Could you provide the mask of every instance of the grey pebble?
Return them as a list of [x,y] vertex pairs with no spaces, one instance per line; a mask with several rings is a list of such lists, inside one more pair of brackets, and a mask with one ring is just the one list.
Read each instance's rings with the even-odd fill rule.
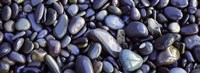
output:
[[10,7],[8,6],[4,6],[2,9],[1,16],[4,21],[6,21],[10,19],[12,14],[12,11]]
[[71,16],[75,16],[78,12],[79,8],[76,4],[73,4],[69,6],[67,10],[68,14]]
[[91,59],[95,59],[99,57],[102,51],[102,48],[100,43],[93,43],[95,44],[91,44],[90,47],[90,48],[88,52],[88,57]]
[[14,46],[14,51],[19,51],[24,43],[24,38],[19,38],[15,41]]
[[68,29],[71,34],[75,34],[79,32],[81,29],[81,27],[82,29],[85,24],[85,22],[84,18],[76,16],[72,18],[69,25]]
[[43,38],[48,34],[48,31],[45,29],[44,29],[40,31],[37,36],[38,39]]
[[16,23],[12,20],[10,20],[6,22],[5,21],[4,28],[7,32],[14,32],[15,28],[14,24]]
[[41,18],[42,19],[44,12],[45,7],[44,6],[41,2],[39,5],[38,4],[35,10],[35,21],[38,23],[40,23]]
[[119,16],[113,15],[109,15],[105,17],[105,24],[110,28],[115,30],[120,29],[122,29],[125,25],[121,18],[117,17]]
[[27,61],[26,60],[24,56],[24,55],[21,54],[17,52],[11,51],[13,52],[9,53],[9,59],[11,59],[13,61],[23,64]]
[[104,19],[107,15],[108,14],[106,10],[101,10],[103,11],[99,11],[96,15],[96,19],[100,21],[103,21]]
[[35,31],[37,32],[41,30],[42,30],[43,27],[42,26],[40,23],[36,23],[34,16],[34,15],[35,14],[31,13],[27,15],[28,19],[29,20],[31,24],[31,28]]
[[25,18],[21,18],[18,20],[17,21],[15,25],[16,30],[21,31],[29,29],[31,26],[30,22],[28,22],[30,21]]

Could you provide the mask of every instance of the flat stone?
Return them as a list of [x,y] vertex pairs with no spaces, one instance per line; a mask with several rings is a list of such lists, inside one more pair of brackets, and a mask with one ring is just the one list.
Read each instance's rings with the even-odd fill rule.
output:
[[21,18],[18,20],[17,21],[15,25],[16,30],[21,31],[30,29],[31,25],[29,21],[30,20],[28,20],[25,18]]
[[188,25],[181,27],[181,34],[185,35],[189,35],[196,34],[199,32],[199,29],[197,24],[188,24]]
[[13,61],[23,64],[25,64],[26,60],[24,56],[24,55],[21,54],[17,52],[11,51],[13,52],[9,53],[9,59],[11,59]]
[[61,16],[60,14],[58,21],[56,25],[53,29],[53,33],[56,38],[61,39],[63,37],[65,37],[63,36],[67,33],[68,23],[68,18],[66,14],[62,14]]
[[142,66],[143,62],[143,60],[141,56],[135,53],[130,50],[126,49],[124,49],[120,52],[119,56],[119,60],[122,65],[123,68],[128,71],[134,71]]
[[104,50],[112,56],[114,57],[118,57],[118,53],[121,52],[122,48],[121,47],[113,36],[110,36],[112,35],[107,32],[107,31],[100,29],[92,29],[94,30],[90,30],[88,34],[90,34],[88,36],[94,41],[96,41],[100,43],[101,43],[101,44],[103,48],[103,50]]
[[105,24],[110,28],[115,30],[122,29],[125,25],[121,18],[117,17],[119,16],[113,15],[109,15],[105,17]]

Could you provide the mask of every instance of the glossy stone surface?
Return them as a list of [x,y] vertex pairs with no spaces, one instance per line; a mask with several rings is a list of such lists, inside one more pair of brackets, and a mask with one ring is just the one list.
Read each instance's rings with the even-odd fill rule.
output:
[[165,8],[164,11],[165,16],[170,19],[175,20],[180,20],[183,16],[183,12],[182,14],[181,10],[178,9],[178,8],[170,6],[169,6]]
[[61,73],[60,68],[57,63],[52,56],[49,55],[45,55],[45,63],[48,67],[51,72],[56,73]]
[[31,26],[30,22],[28,22],[30,21],[25,18],[21,18],[18,20],[17,21],[15,25],[16,30],[21,31],[29,29]]
[[79,55],[76,60],[75,65],[76,72],[83,73],[94,73],[92,64],[90,60],[87,56],[81,55]]
[[49,54],[50,54],[54,57],[55,57],[59,55],[61,51],[61,45],[59,41],[55,40],[50,40],[47,42],[48,46],[48,50]]
[[0,58],[4,57],[5,56],[9,53],[10,53],[11,49],[12,49],[11,44],[10,44],[6,42],[5,42],[1,44],[0,47]]
[[121,51],[119,55],[119,59],[121,64],[122,64],[122,67],[129,71],[134,71],[142,66],[143,60],[141,56],[135,53],[130,50],[125,49]]
[[184,71],[184,69],[179,67],[175,67],[175,68],[170,69],[169,73],[180,73],[178,72],[183,73],[187,73],[185,69]]
[[88,34],[90,34],[88,36],[93,40],[98,42],[102,44],[103,50],[104,50],[112,56],[115,57],[117,57],[119,52],[121,52],[122,48],[121,47],[117,42],[115,38],[108,33],[107,31],[100,29],[95,29],[91,30]]
[[79,32],[81,29],[81,27],[82,29],[85,24],[85,19],[84,18],[75,16],[75,17],[72,18],[69,25],[68,29],[71,34],[75,34]]
[[6,62],[2,61],[0,61],[0,72],[3,73],[8,73],[10,69],[10,65]]
[[200,37],[197,35],[190,35],[192,36],[187,36],[184,40],[184,42],[187,48],[190,49],[194,48],[195,46],[199,46],[200,44]]
[[88,52],[88,57],[91,59],[95,59],[99,57],[102,51],[102,47],[100,43],[93,43],[95,44],[91,44],[90,47],[89,51]]
[[125,25],[123,21],[122,22],[122,18],[121,20],[118,16],[114,15],[109,15],[105,17],[105,24],[110,28],[115,30],[120,29],[122,29]]

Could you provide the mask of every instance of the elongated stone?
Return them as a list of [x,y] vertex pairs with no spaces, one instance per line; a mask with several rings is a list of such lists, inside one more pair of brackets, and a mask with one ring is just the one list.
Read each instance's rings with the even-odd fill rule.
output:
[[68,24],[68,18],[66,14],[62,14],[59,18],[57,23],[55,27],[53,29],[53,33],[56,38],[61,39],[63,36],[64,38],[65,33],[66,35]]
[[11,17],[14,18],[12,19],[16,18],[19,12],[19,8],[17,3],[13,3],[12,5],[11,3],[12,15]]
[[192,35],[190,36],[186,36],[188,37],[184,38],[184,42],[186,46],[188,49],[192,49],[197,46],[200,46],[200,36],[196,35]]
[[23,53],[29,54],[27,53],[29,53],[34,49],[34,45],[33,42],[28,39],[25,39],[24,43],[21,49]]
[[54,73],[61,73],[60,67],[59,67],[57,63],[52,56],[51,56],[47,54],[45,57],[45,63],[48,67],[51,72]]
[[118,57],[118,53],[121,52],[122,48],[121,47],[113,36],[110,36],[112,35],[107,32],[107,31],[100,29],[92,29],[94,30],[90,30],[89,33],[88,32],[90,38],[94,41],[96,41],[102,44],[103,50],[104,50],[112,56],[114,57]]
[[35,12],[35,20],[38,24],[39,23],[43,16],[44,12],[44,6],[41,2],[41,4],[37,5]]
[[31,28],[35,31],[37,32],[41,30],[42,30],[43,26],[42,28],[41,24],[37,23],[36,22],[34,18],[34,14],[32,13],[28,14],[27,16],[31,24]]
[[92,64],[89,58],[88,57],[83,55],[79,55],[76,60],[75,65],[76,72],[81,73],[94,73]]
[[121,18],[117,17],[119,16],[113,15],[109,15],[105,17],[105,24],[110,28],[115,30],[120,29],[122,29],[125,25]]
[[164,10],[164,14],[165,14],[167,18],[174,20],[180,20],[183,16],[183,12],[182,14],[181,10],[178,9],[178,8],[170,6],[166,7]]
[[5,42],[1,44],[0,47],[0,58],[6,56],[9,52],[10,54],[11,48],[11,44],[10,44],[6,42]]
[[7,21],[8,20],[11,18],[12,12],[11,8],[8,6],[6,6],[2,8],[1,16],[3,20]]
[[47,25],[51,25],[56,21],[57,17],[57,13],[54,9],[50,8],[48,8],[47,13],[47,17],[48,15],[46,22],[43,24]]
[[13,61],[23,64],[27,61],[26,60],[24,56],[24,55],[21,54],[17,52],[11,51],[13,52],[9,53],[9,59],[11,59]]
[[108,0],[94,0],[93,5],[92,7],[96,10],[101,9],[99,8],[103,7],[104,3],[105,5]]

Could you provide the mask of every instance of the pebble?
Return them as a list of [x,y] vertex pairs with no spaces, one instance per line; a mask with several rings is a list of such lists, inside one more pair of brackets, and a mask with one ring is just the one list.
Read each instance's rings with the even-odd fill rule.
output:
[[24,31],[20,32],[16,34],[10,39],[15,40],[18,38],[23,37],[26,33],[27,32]]
[[43,28],[41,24],[37,23],[36,22],[34,16],[34,15],[35,14],[31,13],[27,15],[27,17],[31,24],[31,28],[35,31],[37,32],[41,30],[43,29],[41,28]]
[[16,18],[19,12],[19,7],[17,3],[13,3],[12,5],[11,3],[12,14],[11,18],[14,18],[12,19]]
[[93,5],[92,4],[93,9],[97,10],[101,8],[102,7],[104,7],[102,6],[106,4],[108,0],[94,0]]
[[72,40],[70,36],[68,36],[68,35],[64,37],[61,41],[61,47],[63,48],[67,47],[67,46],[71,41]]
[[143,23],[138,21],[133,21],[135,22],[131,22],[126,26],[125,31],[125,32],[128,37],[134,38],[138,38],[147,37],[149,33],[146,27]]
[[138,49],[140,54],[144,55],[148,55],[153,52],[153,47],[152,43],[148,42],[146,42],[142,43],[139,47],[139,49]]
[[107,61],[103,61],[103,68],[104,72],[108,73],[112,73],[114,70],[113,66],[112,65],[112,64]]
[[78,55],[79,53],[79,49],[76,45],[72,44],[69,44],[67,47],[67,49],[70,53],[74,55]]
[[62,14],[63,14],[64,10],[63,5],[59,2],[54,2],[53,4],[53,8],[56,10],[59,15]]
[[106,25],[110,28],[115,30],[122,29],[125,25],[121,18],[117,17],[119,16],[113,15],[109,15],[105,17],[105,21],[104,21]]
[[181,27],[181,34],[185,35],[189,35],[196,34],[199,32],[199,29],[197,24],[188,24],[188,25]]
[[63,37],[65,37],[63,36],[67,33],[68,23],[68,16],[66,14],[62,14],[61,16],[60,14],[58,21],[56,25],[53,29],[53,34],[56,38],[61,39]]
[[180,53],[178,49],[173,46],[170,46],[168,47],[163,51],[160,52],[157,57],[157,62],[161,65],[167,65],[175,63],[180,57]]
[[73,4],[69,6],[67,10],[68,14],[71,16],[75,16],[78,12],[79,8],[76,4]]
[[88,9],[87,9],[85,17],[87,18],[92,16],[96,13],[95,12],[92,8]]
[[166,7],[168,5],[169,1],[170,0],[159,0],[158,5],[157,3],[157,8],[161,9],[162,8]]
[[149,73],[150,69],[150,66],[147,64],[143,64],[141,67],[143,73]]
[[36,67],[25,67],[20,71],[23,73],[33,72],[34,73],[40,73],[42,71]]
[[154,48],[158,50],[162,50],[167,49],[167,47],[171,46],[175,41],[175,37],[174,34],[169,33],[169,34],[162,35],[162,36],[156,39],[153,43]]
[[170,32],[175,33],[179,33],[181,29],[179,24],[177,22],[173,22],[169,24],[168,28]]
[[[4,38],[4,36],[3,32],[0,31],[0,42],[1,44]],[[6,36],[5,35],[5,37],[6,37]]]
[[32,6],[30,4],[26,4],[23,8],[23,11],[27,12],[31,12],[32,10]]
[[64,70],[64,73],[75,73],[75,71],[71,69],[68,69]]
[[25,64],[26,60],[24,56],[24,55],[21,54],[17,52],[12,51],[12,52],[9,53],[9,59],[11,59],[13,61],[23,64]]
[[91,44],[90,47],[89,51],[88,52],[88,57],[91,59],[95,59],[99,57],[101,53],[102,49],[101,44],[99,43],[93,43],[95,44]]
[[57,17],[57,13],[54,9],[50,8],[48,8],[47,13],[48,18],[46,20],[44,24],[47,25],[51,25],[56,21]]
[[116,15],[121,15],[122,13],[121,9],[116,6],[108,6],[107,11],[108,9],[108,13],[109,12]]
[[61,43],[59,41],[55,40],[48,40],[47,43],[48,48],[48,52],[51,56],[56,57],[60,54],[61,50]]
[[15,25],[15,29],[19,31],[27,30],[30,29],[31,25],[29,21],[30,20],[28,20],[25,18],[21,18],[18,20],[17,21]]
[[19,38],[15,41],[14,46],[14,51],[19,51],[24,43],[24,38]]
[[141,15],[139,11],[136,7],[133,7],[130,12],[130,16],[132,20],[139,20],[141,17]]
[[35,6],[43,2],[43,0],[31,0],[31,5],[34,6]]
[[200,62],[200,57],[199,53],[200,51],[200,47],[195,47],[192,52],[194,57],[195,61]]
[[172,20],[176,20],[174,21],[182,19],[183,15],[183,14],[180,9],[179,9],[175,7],[169,6],[164,9],[164,13],[166,17]]
[[101,73],[103,68],[103,63],[100,61],[95,61],[97,60],[93,61],[93,63],[94,73]]
[[15,28],[14,26],[15,22],[12,20],[8,20],[10,21],[5,22],[4,27],[5,31],[10,32],[14,32]]
[[184,69],[179,67],[175,67],[175,68],[170,69],[169,73],[180,73],[178,72],[183,73],[187,73]]
[[81,29],[81,27],[82,29],[85,24],[85,19],[81,17],[76,16],[72,18],[69,25],[68,29],[71,34],[77,34]]
[[188,4],[188,0],[170,0],[170,3],[174,6],[181,8],[183,8],[187,7],[189,3]]
[[59,67],[57,63],[52,56],[51,56],[47,54],[46,56],[45,54],[45,61],[44,59],[45,63],[49,69],[52,73],[61,73],[60,67]]
[[0,46],[0,58],[4,57],[5,56],[10,53],[11,49],[12,49],[11,44],[7,43],[8,42],[3,42]]
[[44,29],[40,31],[37,36],[38,39],[44,38],[48,33],[49,32],[45,29]]
[[21,49],[20,49],[23,53],[28,54],[34,49],[34,45],[33,42],[28,39],[26,39],[25,38],[24,43]]
[[195,61],[191,52],[189,51],[187,51],[183,54],[185,54],[185,58],[189,61],[187,62],[195,62]]
[[3,73],[8,73],[10,69],[10,65],[6,62],[2,61],[0,61],[0,72]]
[[37,41],[36,41],[39,45],[41,47],[46,47],[47,43],[47,41],[46,40],[42,38],[43,39],[37,39]]
[[75,68],[76,72],[81,73],[94,73],[93,67],[91,62],[89,58],[88,57],[83,55],[79,55],[76,60],[75,64]]
[[200,37],[197,35],[190,35],[192,36],[188,36],[184,38],[184,42],[187,48],[190,49],[191,49],[195,47],[200,45]]
[[147,27],[149,31],[153,36],[157,37],[162,35],[161,31],[161,27],[162,25],[157,22],[157,21],[152,18],[150,18],[146,21],[148,22],[148,26]]
[[198,1],[199,0],[189,0],[189,3],[187,11],[188,9],[188,13],[193,14],[197,11]]
[[24,2],[24,0],[14,0],[15,2],[19,4]]
[[119,57],[120,62],[122,65],[122,67],[128,71],[134,71],[141,67],[143,63],[143,60],[141,56],[131,51],[131,50],[124,49],[120,52]]
[[31,54],[31,58],[34,62],[35,61],[43,62],[46,54],[47,54],[47,52],[41,49],[37,49],[39,50],[33,50],[33,52]]
[[43,4],[41,3],[38,5],[37,6],[35,10],[35,20],[38,24],[42,18],[44,14],[44,10],[45,8]]
[[106,31],[101,29],[92,29],[94,30],[90,30],[88,34],[88,35],[92,40],[97,41],[100,43],[101,43],[101,44],[103,48],[103,50],[104,50],[112,56],[114,57],[118,57],[118,53],[121,52],[122,49],[120,45],[119,45],[114,37]]
[[108,14],[106,10],[101,10],[103,11],[99,11],[96,15],[96,19],[100,21],[103,21],[104,19],[107,15]]
[[5,21],[7,21],[11,18],[12,12],[11,8],[9,6],[5,6],[2,8],[1,15],[2,19]]

